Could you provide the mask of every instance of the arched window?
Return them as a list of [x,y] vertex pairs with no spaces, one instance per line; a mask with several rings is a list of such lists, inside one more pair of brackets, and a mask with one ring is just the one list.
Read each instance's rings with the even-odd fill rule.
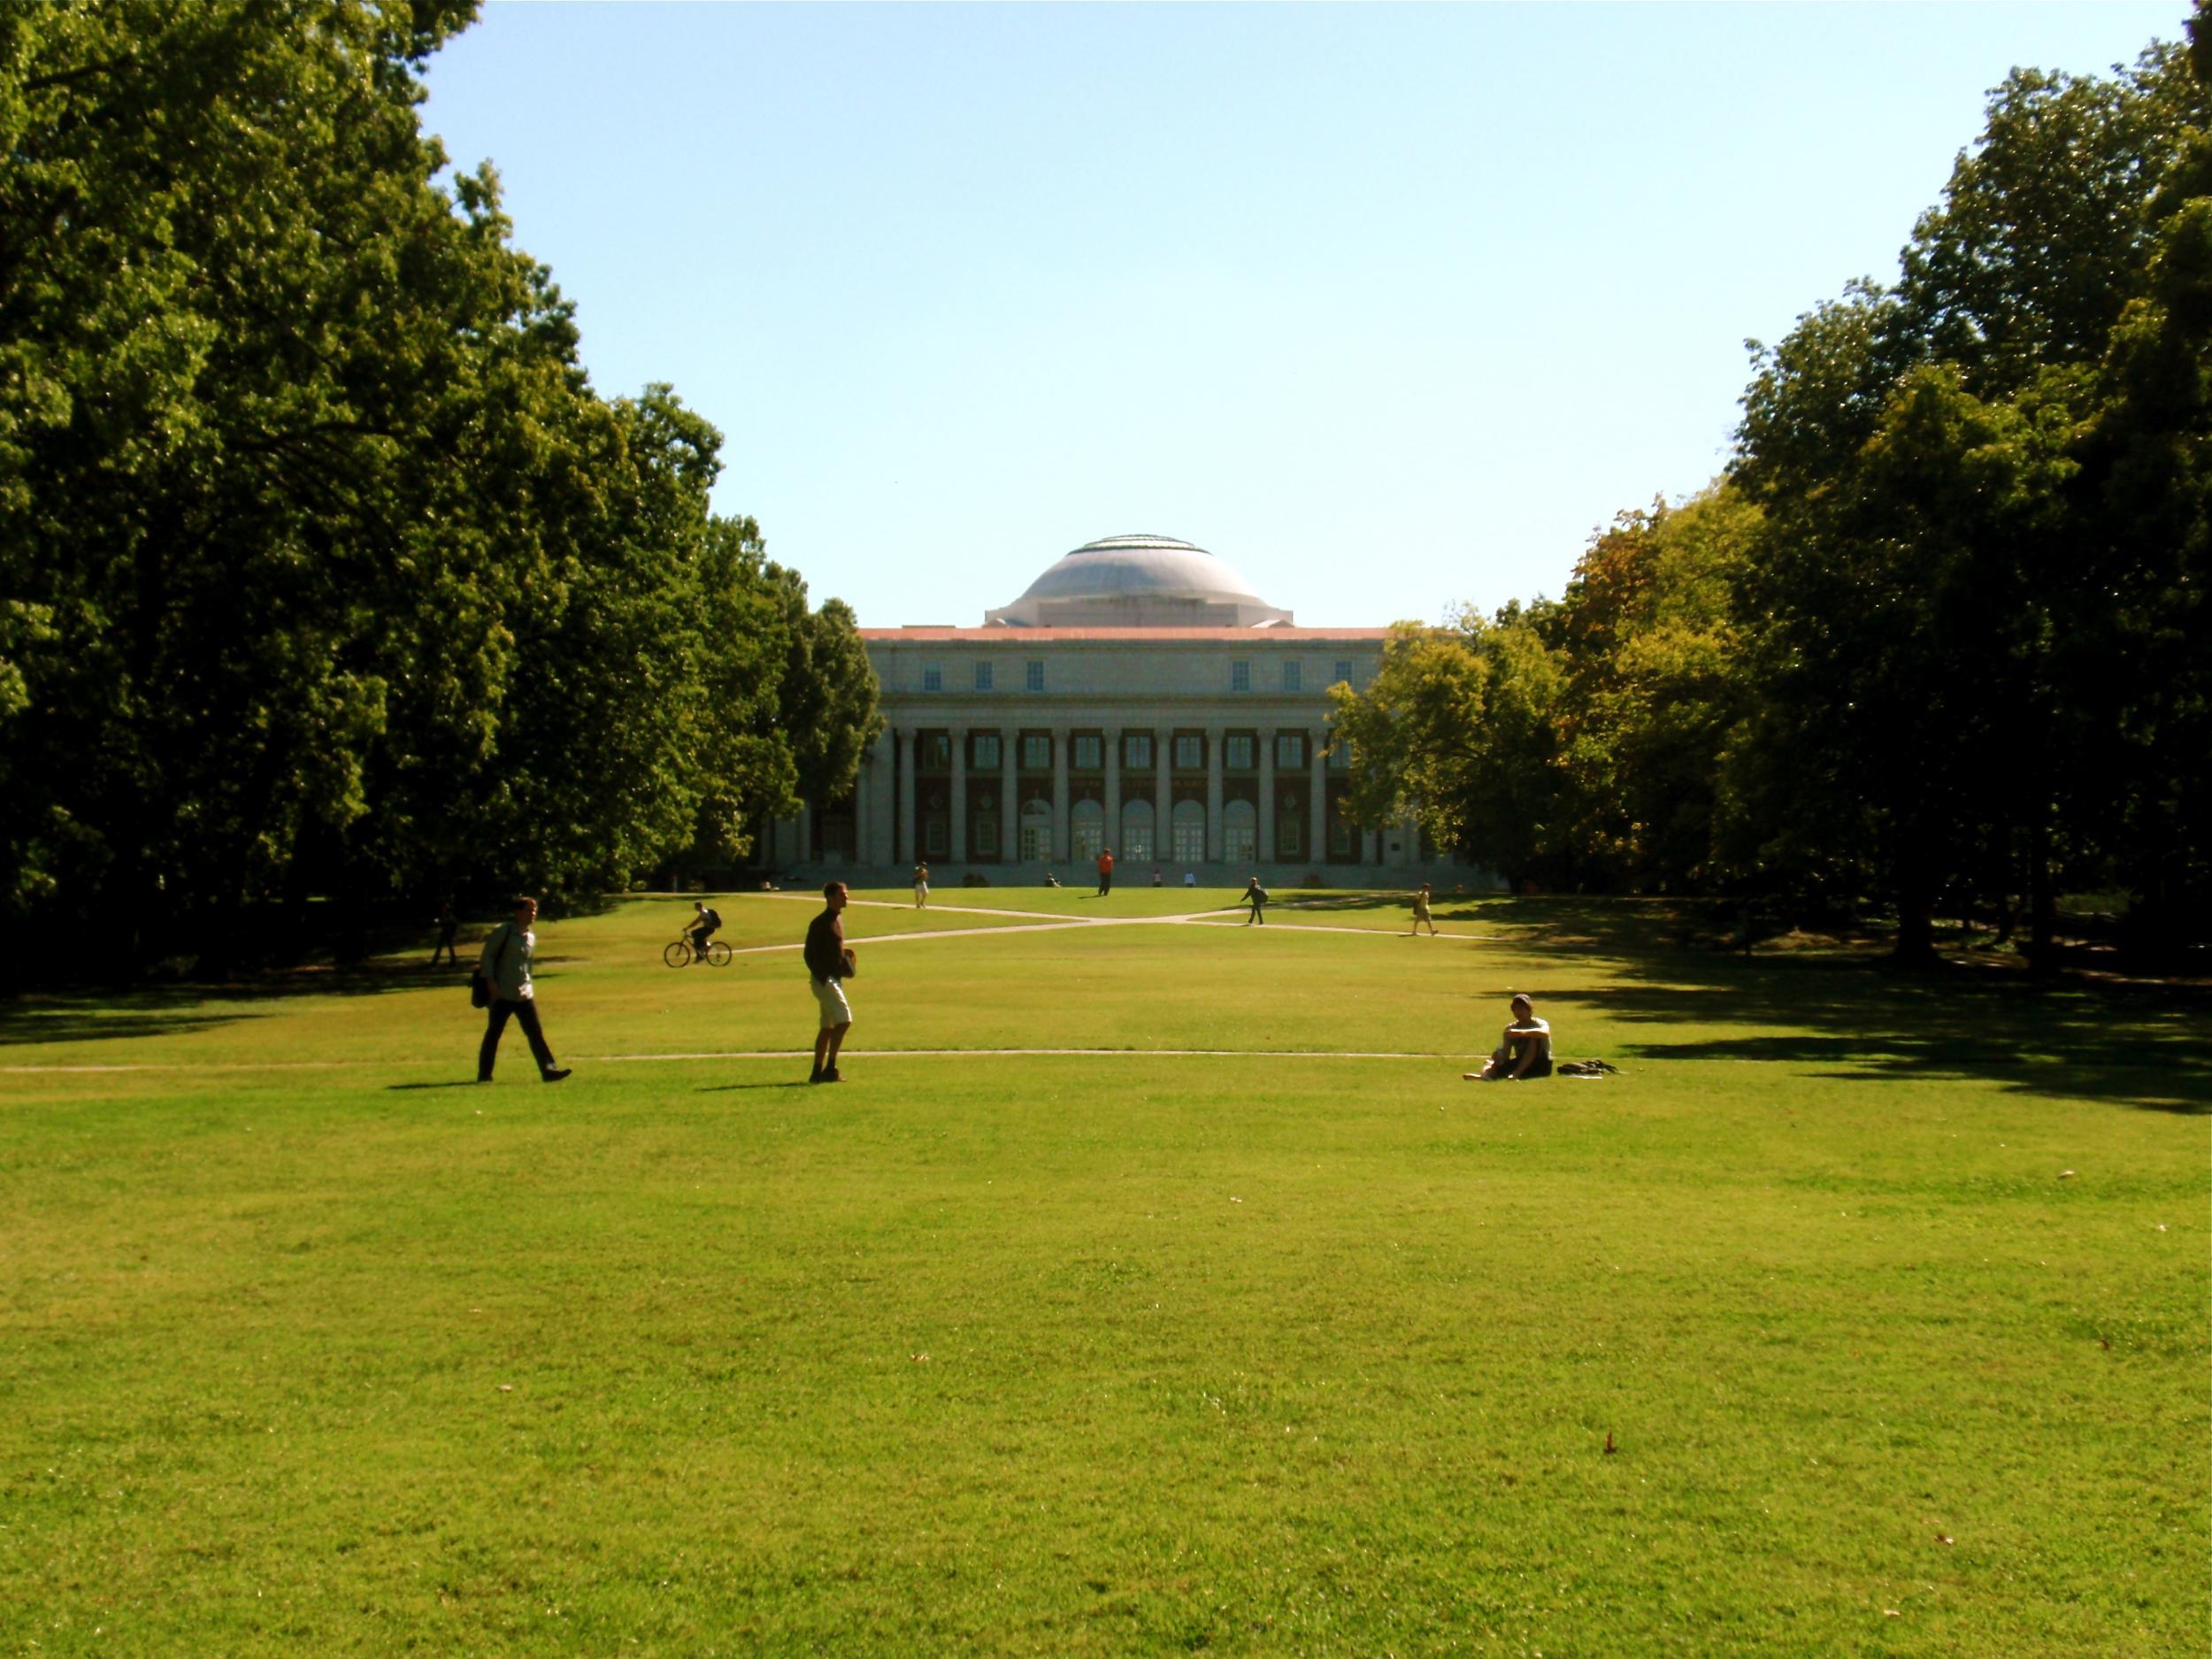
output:
[[1176,803],[1171,810],[1172,858],[1180,864],[1202,864],[1205,862],[1205,808],[1196,801],[1187,800]]
[[1102,805],[1094,799],[1076,801],[1071,806],[1070,822],[1072,858],[1079,863],[1092,863],[1099,857],[1104,843],[1104,816]]
[[1223,818],[1225,859],[1233,864],[1249,864],[1256,857],[1256,809],[1252,802],[1233,799],[1225,804]]
[[1155,858],[1155,810],[1151,800],[1139,799],[1125,803],[1123,809],[1120,857],[1125,861],[1141,861]]
[[1020,856],[1024,861],[1049,862],[1051,855],[1051,809],[1048,803],[1041,799],[1032,799],[1022,805],[1019,816],[1019,835]]

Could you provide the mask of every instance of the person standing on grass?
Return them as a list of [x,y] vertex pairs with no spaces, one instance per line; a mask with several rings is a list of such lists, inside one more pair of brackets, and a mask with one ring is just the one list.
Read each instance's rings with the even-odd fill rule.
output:
[[1259,878],[1256,874],[1250,878],[1246,892],[1239,902],[1250,905],[1250,914],[1245,926],[1264,925],[1263,909],[1270,900],[1266,891],[1260,884]]
[[925,861],[915,865],[912,876],[912,882],[916,909],[926,908],[929,888],[929,870]]
[[1438,933],[1431,914],[1432,896],[1431,884],[1424,883],[1413,896],[1413,925],[1410,936],[1417,936],[1421,926],[1425,922],[1432,937]]
[[457,967],[457,951],[456,941],[459,920],[452,898],[449,896],[442,901],[437,919],[438,937],[430,965],[434,969],[439,965],[442,951],[449,966]]
[[1511,1018],[1501,1044],[1480,1071],[1462,1073],[1463,1080],[1493,1081],[1548,1077],[1553,1072],[1551,1038],[1548,1022],[1534,1015],[1532,999],[1524,994],[1515,994],[1510,1002]]
[[845,883],[832,880],[824,887],[826,910],[809,925],[803,954],[818,1008],[819,1024],[814,1048],[814,1066],[809,1083],[837,1083],[842,1080],[836,1064],[839,1050],[853,1019],[841,983],[849,970],[841,913],[849,900]]
[[478,1083],[492,1082],[497,1048],[510,1018],[522,1026],[543,1081],[555,1084],[572,1075],[571,1069],[557,1066],[544,1035],[535,1002],[532,974],[537,903],[533,896],[516,897],[511,919],[492,930],[483,946],[479,967],[490,989],[487,1029],[480,1048]]
[[1110,849],[1104,849],[1097,860],[1097,869],[1099,879],[1098,897],[1109,896],[1111,889],[1114,864],[1114,857]]

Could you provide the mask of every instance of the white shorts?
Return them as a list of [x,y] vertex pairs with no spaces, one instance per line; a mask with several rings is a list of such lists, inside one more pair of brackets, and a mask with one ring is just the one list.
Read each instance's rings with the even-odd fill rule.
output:
[[853,1016],[840,981],[836,979],[810,981],[820,1011],[820,1028],[826,1030],[851,1023]]
[[914,891],[918,898],[926,898],[929,891],[928,884],[925,882],[914,884]]

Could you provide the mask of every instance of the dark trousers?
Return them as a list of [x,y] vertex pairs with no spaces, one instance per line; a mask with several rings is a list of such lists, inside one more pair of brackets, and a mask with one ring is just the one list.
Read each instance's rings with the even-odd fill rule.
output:
[[457,929],[442,929],[434,950],[432,966],[438,965],[442,950],[450,964],[457,966],[457,952],[455,947],[455,939]]
[[480,1049],[479,1076],[481,1080],[492,1078],[498,1045],[509,1018],[513,1018],[524,1032],[541,1071],[554,1069],[555,1060],[542,1032],[539,1015],[533,1001],[526,1000],[513,1002],[495,998],[489,1005],[487,1030]]
[[1110,893],[1112,883],[1112,875],[1110,872],[1101,875],[1098,892],[1100,896],[1108,896]]

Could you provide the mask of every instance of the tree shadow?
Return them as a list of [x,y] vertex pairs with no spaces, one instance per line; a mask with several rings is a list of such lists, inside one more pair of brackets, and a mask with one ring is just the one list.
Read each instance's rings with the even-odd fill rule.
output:
[[[1690,1065],[1747,1060],[1824,1066],[1831,1077],[1861,1080],[1917,1076],[1982,1079],[2015,1091],[2107,1102],[2190,1115],[2212,1114],[2212,1040],[2205,1016],[2212,999],[2191,988],[2037,983],[2018,975],[1959,967],[1931,975],[1895,976],[1863,959],[1717,959],[1676,952],[1665,964],[1671,983],[1536,988],[1543,1003],[1601,1010],[1615,1022],[1653,1028],[1653,1040],[1632,1042],[1625,1052],[1636,1059]],[[1563,1058],[1580,1057],[1571,1021],[1555,1018],[1556,1052]]]
[[76,1043],[188,1033],[227,1025],[247,1017],[250,1010],[269,1003],[304,996],[373,996],[449,986],[457,1003],[467,981],[465,972],[443,965],[433,970],[411,952],[407,958],[381,957],[343,966],[323,964],[267,970],[219,981],[179,980],[118,989],[77,988],[30,992],[0,1002],[0,1048],[34,1044]]

